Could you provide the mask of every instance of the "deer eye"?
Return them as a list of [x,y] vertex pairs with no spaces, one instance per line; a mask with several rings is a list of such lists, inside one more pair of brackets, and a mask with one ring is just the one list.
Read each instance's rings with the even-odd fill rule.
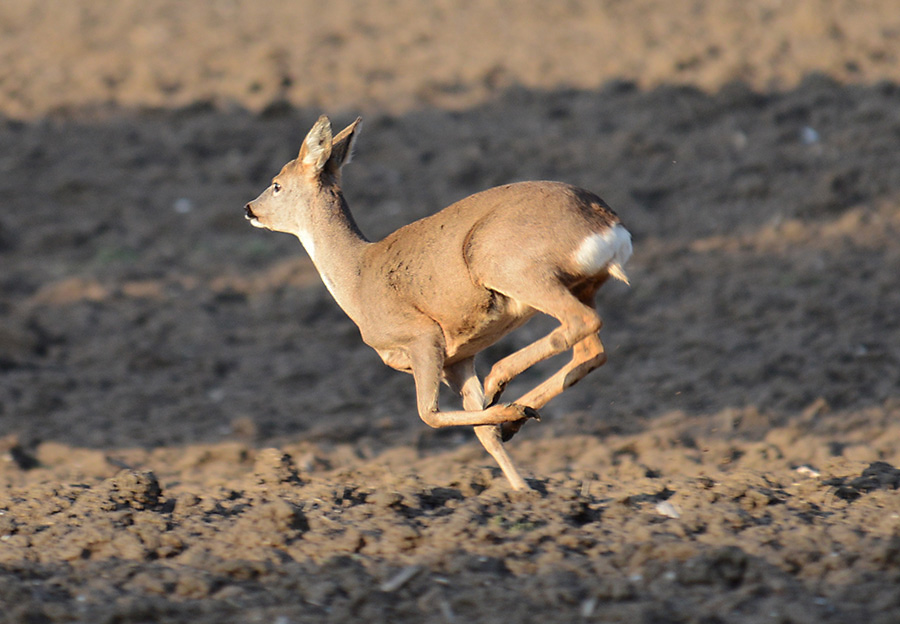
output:
[[282,189],[281,185],[279,183],[275,182],[274,184],[273,182],[273,194],[278,194]]

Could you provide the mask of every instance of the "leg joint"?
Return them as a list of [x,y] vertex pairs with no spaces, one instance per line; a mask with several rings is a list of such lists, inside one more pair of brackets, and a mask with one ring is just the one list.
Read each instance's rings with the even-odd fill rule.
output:
[[432,428],[440,428],[442,425],[440,420],[437,416],[440,410],[434,408],[432,409],[424,410],[420,411],[420,417],[423,422],[427,425]]
[[557,351],[562,351],[572,347],[572,346],[591,335],[598,333],[602,326],[602,321],[598,315],[593,314],[586,314],[576,320],[571,320],[556,330],[560,333],[554,333],[551,339],[551,343]]

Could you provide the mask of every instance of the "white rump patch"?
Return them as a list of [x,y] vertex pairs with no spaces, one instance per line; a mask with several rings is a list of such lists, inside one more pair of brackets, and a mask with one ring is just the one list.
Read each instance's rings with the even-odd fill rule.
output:
[[612,227],[591,235],[584,240],[575,252],[574,257],[576,263],[586,275],[594,275],[607,270],[611,276],[624,282],[629,283],[623,267],[632,254],[631,234],[619,223]]

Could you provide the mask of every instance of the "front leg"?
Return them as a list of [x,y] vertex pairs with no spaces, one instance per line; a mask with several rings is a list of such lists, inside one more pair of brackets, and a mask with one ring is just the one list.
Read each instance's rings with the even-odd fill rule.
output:
[[[519,473],[502,444],[506,438],[503,427],[520,427],[523,420],[501,425],[489,425],[475,426],[474,430],[479,440],[487,451],[498,464],[514,491],[530,489]],[[461,395],[464,409],[472,411],[484,409],[485,403],[483,390],[475,371],[473,356],[447,367],[444,371],[444,376],[448,384],[453,390]]]
[[441,380],[444,371],[445,353],[443,335],[439,328],[421,331],[416,340],[406,347],[416,387],[418,412],[423,421],[431,427],[498,425],[527,418],[538,418],[537,412],[531,408],[516,404],[494,405],[486,409],[468,409],[457,411],[441,411],[439,407],[439,392]]

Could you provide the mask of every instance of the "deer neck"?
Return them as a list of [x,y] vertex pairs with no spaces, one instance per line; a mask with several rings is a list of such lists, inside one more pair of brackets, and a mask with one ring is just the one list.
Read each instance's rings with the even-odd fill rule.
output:
[[355,321],[358,315],[358,305],[353,294],[357,291],[363,252],[369,243],[358,228],[339,188],[324,188],[315,205],[309,207],[307,222],[295,232],[314,264],[329,292],[341,308]]

